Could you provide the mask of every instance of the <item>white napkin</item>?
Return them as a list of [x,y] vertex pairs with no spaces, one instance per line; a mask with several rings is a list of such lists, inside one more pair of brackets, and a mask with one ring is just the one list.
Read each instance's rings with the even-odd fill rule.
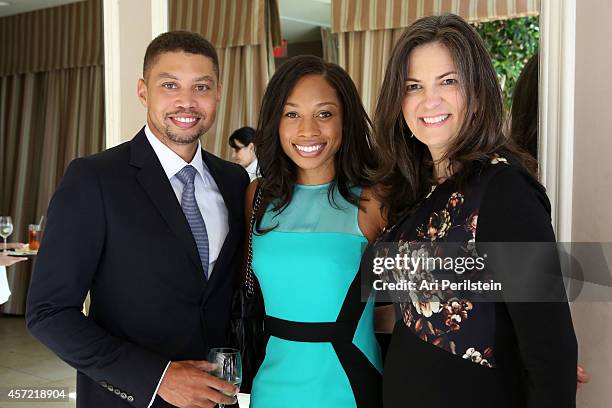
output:
[[11,294],[8,284],[7,276],[6,273],[6,269],[4,266],[0,266],[0,304],[2,304],[6,302]]
[[250,394],[239,393],[237,397],[238,399],[239,407],[242,408],[248,408],[250,404]]

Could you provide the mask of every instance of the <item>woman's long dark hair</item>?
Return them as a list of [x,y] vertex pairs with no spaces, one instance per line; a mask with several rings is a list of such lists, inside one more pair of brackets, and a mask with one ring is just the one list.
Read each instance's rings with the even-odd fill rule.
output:
[[415,21],[403,34],[395,45],[386,70],[374,117],[375,142],[382,166],[374,174],[373,178],[380,188],[378,192],[391,224],[395,223],[402,215],[410,214],[436,181],[433,177],[433,161],[427,146],[415,138],[410,137],[411,132],[403,117],[402,110],[410,54],[417,47],[425,44],[438,42],[447,47],[456,65],[466,106],[463,123],[457,135],[452,141],[443,159],[448,159],[450,172],[454,181],[461,186],[472,173],[479,162],[485,162],[497,155],[506,157],[514,163],[522,166],[531,172],[535,172],[535,161],[504,135],[503,129],[505,117],[501,90],[490,57],[482,40],[476,31],[460,17],[452,14],[426,17]]
[[517,144],[523,148],[537,160],[538,154],[538,97],[539,55],[537,52],[528,62],[525,66],[515,86],[512,101],[512,108],[510,136]]
[[282,211],[290,203],[294,185],[297,180],[297,171],[295,163],[284,153],[280,143],[279,126],[285,103],[298,80],[307,75],[321,75],[336,92],[342,106],[342,140],[341,145],[335,157],[335,177],[329,189],[330,203],[334,204],[333,195],[334,188],[350,203],[359,206],[359,198],[350,191],[351,186],[367,187],[371,185],[368,175],[375,167],[375,159],[371,149],[371,122],[367,115],[355,86],[348,74],[338,65],[326,62],[317,56],[297,56],[290,59],[280,66],[269,82],[264,95],[254,140],[261,176],[259,183],[261,194],[261,204],[256,214],[256,230],[261,233],[260,224],[267,205],[273,203],[273,211]]

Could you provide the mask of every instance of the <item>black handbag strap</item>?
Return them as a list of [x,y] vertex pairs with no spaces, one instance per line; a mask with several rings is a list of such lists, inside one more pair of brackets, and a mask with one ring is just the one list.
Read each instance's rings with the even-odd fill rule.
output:
[[246,267],[246,275],[245,282],[247,290],[246,293],[247,297],[255,297],[255,279],[252,268],[252,257],[253,259],[252,241],[254,230],[256,215],[260,206],[261,202],[261,190],[258,184],[256,189],[254,202],[251,214],[248,238],[248,247]]

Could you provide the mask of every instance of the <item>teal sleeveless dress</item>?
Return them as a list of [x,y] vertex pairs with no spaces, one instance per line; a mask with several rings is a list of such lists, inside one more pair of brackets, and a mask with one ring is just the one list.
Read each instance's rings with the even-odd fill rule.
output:
[[[334,187],[332,204],[329,198],[330,184],[313,186],[295,185],[291,203],[279,214],[268,208],[261,222],[262,229],[277,225],[275,229],[262,235],[253,235],[253,270],[261,285],[266,311],[265,329],[269,336],[265,358],[254,380],[251,398],[251,408],[308,408],[345,407],[374,408],[382,405],[381,384],[382,360],[374,329],[374,302],[361,302],[361,291],[358,271],[363,250],[367,242],[358,225],[358,208],[347,202]],[[356,187],[352,193],[359,195],[362,191]]]

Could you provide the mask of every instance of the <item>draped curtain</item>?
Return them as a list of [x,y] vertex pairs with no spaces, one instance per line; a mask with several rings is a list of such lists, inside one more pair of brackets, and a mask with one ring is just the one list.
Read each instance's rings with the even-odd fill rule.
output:
[[539,14],[540,0],[332,0],[332,25],[331,30],[338,44],[338,63],[350,74],[356,85],[368,114],[373,115],[375,108],[377,95],[381,86],[387,63],[394,45],[406,27],[419,18],[430,15],[438,15],[446,13],[454,13],[471,22],[479,22],[535,15]]
[[323,59],[329,62],[337,64],[339,63],[338,46],[338,36],[332,32],[330,28],[321,27],[321,35],[323,55]]
[[202,138],[202,144],[206,150],[226,159],[230,156],[228,141],[230,135],[235,129],[245,126],[256,127],[262,97],[268,81],[274,71],[273,47],[281,42],[279,14],[277,0],[169,0],[170,21],[169,25],[171,30],[186,30],[199,33],[214,45],[219,56],[220,70],[220,82],[222,86],[222,95],[215,124]]
[[[9,241],[27,242],[27,224],[37,223],[41,215],[45,214],[50,199],[69,162],[74,158],[99,152],[104,149],[104,93],[101,0],[88,0],[83,2],[0,18],[0,142],[0,214],[12,216],[15,230]],[[8,279],[12,295],[2,307],[5,314],[24,314],[26,294],[35,257],[8,269]]]

